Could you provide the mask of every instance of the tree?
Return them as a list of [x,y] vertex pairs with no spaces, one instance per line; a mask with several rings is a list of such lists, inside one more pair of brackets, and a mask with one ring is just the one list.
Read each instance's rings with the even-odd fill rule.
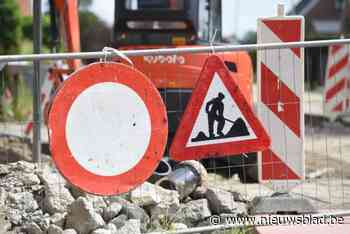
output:
[[343,1],[343,3],[341,9],[341,13],[342,29],[341,31],[344,37],[347,38],[350,36],[350,1]]
[[18,53],[20,49],[21,35],[21,17],[18,5],[17,6],[17,1],[11,0],[2,0],[0,6],[0,54],[13,54]]
[[[242,39],[240,41],[241,44],[256,44],[257,42],[257,33],[254,31],[249,31],[247,32],[246,32]],[[256,65],[257,53],[255,50],[248,53],[250,54],[252,60],[254,72],[256,68]]]
[[257,33],[254,31],[247,31],[241,40],[240,39],[241,44],[256,44],[257,40]]
[[[0,4],[0,54],[16,54],[20,52],[21,34],[21,17],[18,5],[17,6],[17,1],[9,0],[2,0]],[[5,89],[11,88],[11,84],[14,79],[9,79],[8,71],[5,67],[1,73],[1,83],[0,92],[3,93]],[[0,119],[4,118],[9,112],[7,112],[5,107],[9,105],[3,102],[2,96],[0,96]]]
[[[42,18],[42,35],[43,45],[47,46],[45,47],[50,47],[51,41],[50,23],[50,19],[49,15],[43,15]],[[22,33],[24,38],[32,41],[33,39],[33,17],[31,16],[24,16],[22,22]]]
[[111,37],[111,28],[95,14],[89,11],[79,11],[80,24],[81,50],[84,51],[98,51],[103,49],[103,47],[110,45]]
[[88,9],[92,4],[93,0],[79,0],[79,8],[82,10],[86,10],[84,11],[88,10]]

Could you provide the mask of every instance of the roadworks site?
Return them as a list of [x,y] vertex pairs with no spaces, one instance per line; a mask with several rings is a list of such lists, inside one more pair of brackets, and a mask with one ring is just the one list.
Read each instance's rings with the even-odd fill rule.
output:
[[[43,154],[41,164],[32,163],[31,142],[18,137],[6,135],[0,136],[0,233],[61,234],[99,234],[160,232],[170,230],[174,231],[194,227],[210,226],[209,218],[213,215],[233,215],[244,216],[250,213],[253,198],[261,196],[271,196],[274,192],[267,185],[263,185],[252,179],[244,179],[246,171],[241,168],[250,165],[235,165],[229,162],[229,158],[218,159],[212,160],[209,167],[200,169],[201,182],[192,185],[190,193],[167,188],[156,182],[161,179],[152,177],[145,183],[128,193],[122,195],[105,197],[88,194],[69,184],[58,172],[52,160],[50,155]],[[339,122],[330,122],[320,118],[306,117],[305,137],[306,179],[291,190],[290,195],[305,198],[311,202],[318,212],[332,212],[350,208],[350,140],[350,127],[346,124]],[[237,233],[250,233],[248,228],[237,230]],[[219,233],[224,231],[215,231],[211,233]]]

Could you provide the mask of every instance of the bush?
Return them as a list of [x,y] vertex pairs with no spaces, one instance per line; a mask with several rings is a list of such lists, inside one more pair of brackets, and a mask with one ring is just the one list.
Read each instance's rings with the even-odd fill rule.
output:
[[[50,23],[50,19],[49,15],[43,15],[42,18],[42,39],[43,45],[49,48],[50,46],[51,40]],[[21,26],[23,36],[24,38],[29,40],[32,41],[33,39],[33,17],[31,16],[24,16],[22,19],[22,28]]]
[[21,17],[19,9],[16,1],[12,0],[1,0],[0,9],[0,54],[14,54],[19,52],[20,45],[21,39]]

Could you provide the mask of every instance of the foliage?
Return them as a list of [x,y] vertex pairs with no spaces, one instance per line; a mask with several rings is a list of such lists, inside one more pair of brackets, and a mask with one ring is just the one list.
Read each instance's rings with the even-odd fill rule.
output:
[[10,78],[10,76],[8,73],[8,69],[4,68],[0,73],[1,79],[1,88],[3,91],[7,88],[10,92],[11,97],[5,98],[4,92],[1,96],[0,94],[0,121],[7,121],[12,120],[21,121],[26,120],[31,112],[32,102],[32,97],[31,92],[29,88],[22,77],[18,75],[15,75]]
[[[19,8],[16,1],[10,0],[2,0],[0,4],[0,54],[14,54],[19,53],[20,49],[21,37],[21,18]],[[6,113],[12,115],[13,113],[10,107],[4,100],[3,95],[0,95],[0,118],[5,116]],[[8,88],[8,83],[10,79],[7,71],[6,66],[1,73],[1,94]]]
[[100,19],[97,15],[92,12],[88,11],[80,11],[79,14],[80,21],[81,45],[81,51],[98,51],[103,49],[103,47],[110,45],[111,35],[111,30],[105,22]]
[[21,18],[19,9],[16,1],[10,0],[2,0],[0,4],[0,54],[14,54],[19,52],[20,45],[21,39]]
[[88,10],[88,9],[92,4],[93,0],[79,0],[79,8],[82,10]]
[[[44,46],[49,47],[50,47],[51,38],[50,25],[50,19],[49,15],[43,15],[42,18],[42,41]],[[24,16],[22,19],[22,30],[23,36],[24,38],[32,41],[33,39],[33,17],[31,16]]]
[[[243,44],[256,44],[257,42],[257,33],[254,31],[249,31],[245,33],[242,40],[240,40],[240,43]],[[252,60],[254,72],[256,68],[256,65],[257,53],[255,50],[250,52],[249,53]]]
[[244,44],[256,44],[257,40],[257,33],[254,31],[248,31],[248,33],[247,31],[241,40],[241,43]]
[[244,227],[230,228],[226,229],[215,232],[214,233],[231,234],[251,234],[256,233],[255,228],[251,226],[242,226]]

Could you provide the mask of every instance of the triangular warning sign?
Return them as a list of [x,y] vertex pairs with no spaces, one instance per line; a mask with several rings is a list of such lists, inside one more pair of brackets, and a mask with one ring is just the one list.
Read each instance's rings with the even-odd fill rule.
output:
[[219,57],[212,55],[207,60],[202,70],[196,86],[187,105],[171,146],[170,151],[171,158],[178,161],[225,156],[260,151],[268,148],[270,144],[270,139],[262,125],[257,118],[235,81],[235,75],[231,75],[225,65]]

